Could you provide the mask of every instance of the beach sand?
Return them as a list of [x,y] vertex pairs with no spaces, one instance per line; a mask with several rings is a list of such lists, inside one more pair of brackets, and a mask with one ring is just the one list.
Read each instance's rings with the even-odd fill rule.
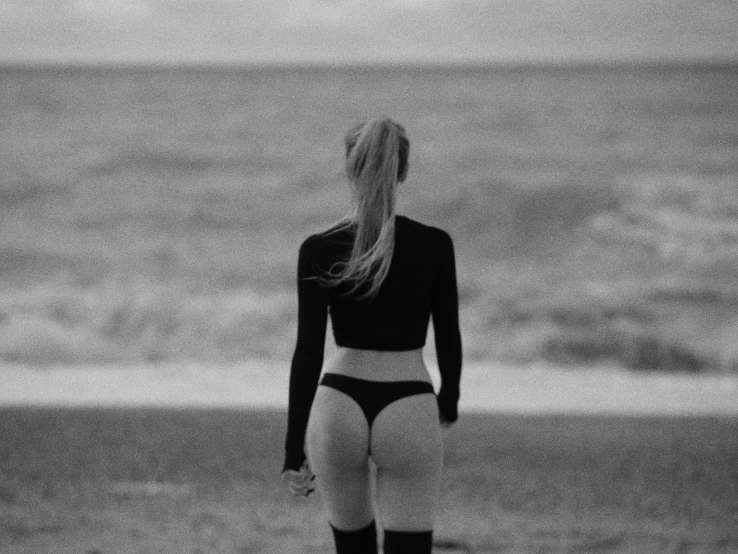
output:
[[[0,412],[0,550],[3,554],[182,553],[332,553],[331,537],[318,493],[307,499],[290,497],[279,480],[285,413],[279,410],[3,408]],[[441,509],[437,519],[434,553],[608,552],[619,553],[729,553],[738,550],[738,497],[738,418],[648,417],[465,414],[445,436],[446,450]]]
[[[513,367],[492,363],[465,364],[462,376],[460,410],[472,413],[568,413],[591,414],[711,415],[738,415],[738,374],[701,374],[628,371],[611,367],[589,368],[566,368],[540,364],[523,367]],[[170,364],[127,366],[69,366],[38,368],[0,364],[0,406],[110,406],[269,408],[286,409],[289,365],[263,359],[231,365],[197,364]],[[429,362],[429,371],[436,386],[439,382],[438,370]]]
[[[166,367],[59,369],[4,368],[0,420],[0,550],[3,554],[184,553],[330,553],[333,545],[318,493],[305,500],[290,497],[279,480],[284,432],[286,369],[259,364],[206,370],[201,367]],[[534,368],[474,370],[471,366],[465,374],[461,420],[445,434],[445,473],[434,553],[693,553],[738,551],[738,421],[735,408],[735,381],[718,378],[634,374],[603,370],[591,372]]]

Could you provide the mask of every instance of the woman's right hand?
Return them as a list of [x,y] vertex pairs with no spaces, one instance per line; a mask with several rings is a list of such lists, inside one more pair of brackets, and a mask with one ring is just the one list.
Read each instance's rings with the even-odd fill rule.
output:
[[285,470],[282,475],[283,480],[286,481],[291,493],[295,496],[308,496],[315,490],[314,479],[315,481],[315,476],[310,469],[307,461],[305,461],[299,471],[293,470]]

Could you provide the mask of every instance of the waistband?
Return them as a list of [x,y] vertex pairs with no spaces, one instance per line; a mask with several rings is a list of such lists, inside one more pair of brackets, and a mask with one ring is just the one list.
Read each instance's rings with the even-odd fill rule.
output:
[[433,385],[427,381],[415,380],[385,381],[376,381],[358,378],[335,373],[328,372],[323,374],[319,384],[330,386],[336,384],[346,384],[352,386],[362,386],[368,388],[382,388],[401,387],[405,388],[409,386],[415,390],[426,392],[434,393]]

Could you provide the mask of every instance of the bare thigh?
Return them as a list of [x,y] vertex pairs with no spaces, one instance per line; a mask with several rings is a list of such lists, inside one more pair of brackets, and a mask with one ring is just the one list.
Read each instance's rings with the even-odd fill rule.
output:
[[436,398],[431,394],[420,394],[403,398],[390,404],[376,417],[371,430],[371,455],[377,467],[376,495],[379,520],[385,529],[411,531],[433,530],[434,517],[437,506],[441,480],[443,449]]
[[311,410],[306,437],[308,459],[331,524],[338,529],[349,530],[363,528],[374,519],[371,497],[370,470],[368,462],[369,434],[368,424],[362,411],[353,399],[341,391],[325,386],[319,386]]

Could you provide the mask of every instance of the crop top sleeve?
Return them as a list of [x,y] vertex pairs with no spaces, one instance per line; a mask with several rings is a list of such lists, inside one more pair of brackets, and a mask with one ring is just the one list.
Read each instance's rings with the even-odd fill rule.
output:
[[422,348],[425,344],[428,327],[432,316],[441,385],[437,398],[439,410],[443,420],[456,422],[462,359],[462,347],[459,327],[458,298],[453,240],[447,232],[397,215],[394,253],[387,277],[374,298],[367,301],[358,300],[347,292],[351,289],[324,285],[317,277],[323,277],[336,261],[347,258],[353,239],[351,226],[340,227],[308,237],[299,248],[297,275],[298,308],[297,341],[291,366],[285,460],[284,469],[299,469],[305,460],[304,442],[309,414],[318,384],[323,362],[328,313],[330,312],[335,341],[338,346],[383,351],[407,351]]
[[441,258],[437,280],[433,287],[431,308],[438,366],[441,377],[441,387],[437,396],[440,413],[446,421],[455,422],[458,417],[457,406],[460,394],[459,388],[462,364],[462,347],[459,320],[458,292],[453,242],[448,234],[443,233],[444,238],[439,246]]
[[304,440],[309,414],[318,384],[323,362],[328,307],[325,292],[314,278],[315,271],[313,266],[315,243],[308,238],[300,247],[298,258],[297,280],[298,302],[298,325],[297,341],[291,365],[289,385],[289,398],[285,464],[283,470],[292,469],[298,470],[305,460],[304,447]]

